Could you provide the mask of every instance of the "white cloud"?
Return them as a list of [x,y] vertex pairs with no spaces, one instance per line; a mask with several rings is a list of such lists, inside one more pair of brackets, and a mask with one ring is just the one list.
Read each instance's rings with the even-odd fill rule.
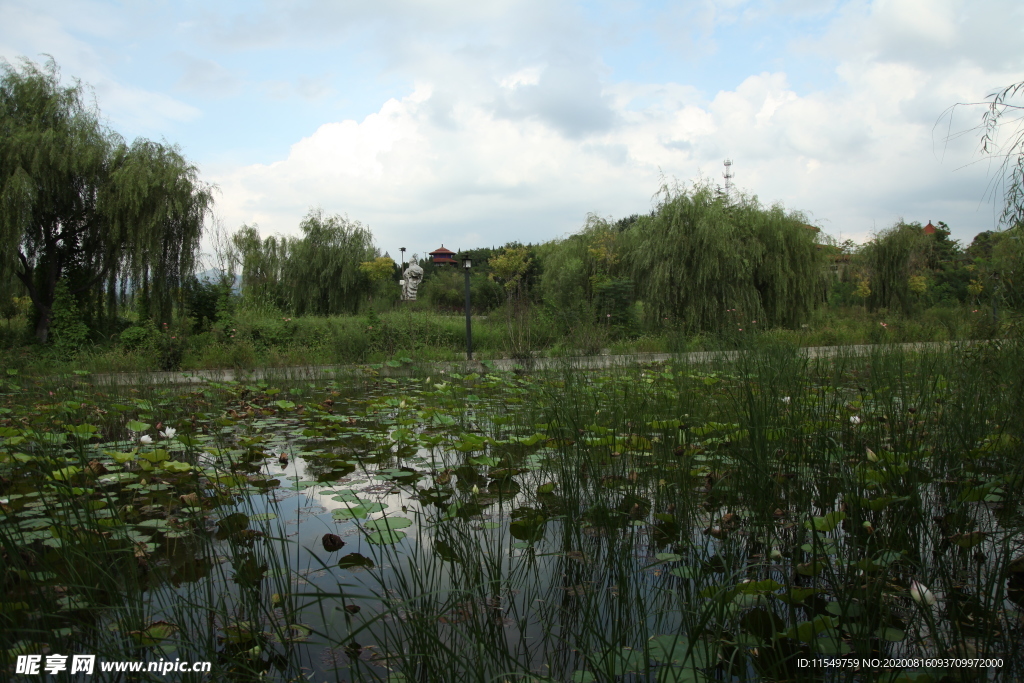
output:
[[[689,180],[700,170],[717,180],[724,157],[734,158],[737,185],[755,190],[763,199],[806,210],[827,229],[863,239],[903,215],[912,220],[944,217],[941,209],[976,207],[984,181],[976,171],[953,176],[955,166],[942,164],[933,150],[934,101],[950,103],[969,90],[978,70],[966,65],[937,75],[905,62],[866,60],[860,52],[838,68],[835,88],[800,96],[789,85],[785,73],[765,73],[747,78],[738,86],[701,103],[693,89],[679,84],[618,84],[606,87],[590,82],[588,98],[607,110],[602,125],[568,130],[555,114],[557,103],[508,99],[508,93],[539,88],[552,68],[526,67],[484,83],[470,73],[458,91],[426,82],[405,98],[391,100],[364,120],[324,124],[311,136],[295,144],[287,158],[273,164],[249,166],[219,177],[229,224],[257,221],[268,231],[294,232],[298,217],[310,204],[348,213],[372,226],[382,245],[433,234],[454,244],[488,224],[490,241],[543,240],[577,229],[589,211],[618,216],[646,210],[662,175]],[[936,184],[950,186],[940,206],[934,201]],[[917,110],[922,98],[930,105]]]
[[536,66],[522,69],[504,78],[499,82],[502,87],[508,89],[514,89],[521,86],[530,86],[539,84],[541,75],[543,71],[543,67]]
[[182,75],[177,83],[177,88],[183,91],[205,97],[227,97],[237,93],[241,85],[241,79],[231,71],[212,59],[200,58],[178,51],[172,57],[182,71]]
[[[956,169],[973,158],[975,139],[968,136],[944,146],[940,114],[954,102],[973,101],[1024,74],[1024,5],[1017,0],[852,0],[848,2],[805,0],[703,0],[657,8],[614,2],[587,7],[550,2],[434,3],[387,0],[377,3],[266,0],[258,3],[215,4],[159,18],[176,34],[158,55],[130,54],[159,61],[180,53],[181,88],[205,96],[241,92],[249,111],[264,113],[266,137],[289,135],[290,151],[272,163],[207,170],[222,190],[218,211],[231,227],[256,221],[268,232],[294,232],[307,207],[318,204],[370,224],[383,248],[400,241],[429,249],[441,242],[543,240],[579,228],[587,212],[618,216],[646,210],[662,177],[719,179],[722,159],[732,157],[738,186],[811,213],[827,229],[862,238],[898,218],[944,220],[964,232],[991,228],[990,212],[977,210],[987,182],[984,167]],[[115,122],[154,137],[178,122],[195,121],[204,113],[140,78],[115,77],[126,41],[145,40],[157,15],[104,3],[38,3],[10,0],[0,6],[0,55],[53,53],[66,71],[94,84],[105,113]],[[730,81],[686,72],[695,65],[677,57],[706,56],[717,49]],[[622,79],[663,57],[683,67],[669,77]],[[787,17],[814,30],[788,43],[762,26],[779,27]],[[207,109],[221,128],[238,124],[236,108]],[[236,150],[187,148],[190,156],[229,159]],[[807,72],[835,74],[830,83],[807,87]],[[976,124],[978,111],[958,114],[953,130]],[[335,92],[358,104],[339,116]],[[260,77],[247,82],[237,65]]]
[[166,130],[171,123],[194,121],[202,116],[202,110],[168,95],[122,84],[109,78],[102,78],[95,81],[95,88],[103,116],[114,123],[114,128],[122,132],[126,129],[140,135],[159,139],[161,132]]
[[129,23],[106,3],[69,1],[46,4],[13,0],[0,4],[0,54],[17,67],[19,58],[25,57],[41,64],[50,54],[61,69],[66,83],[70,84],[72,75],[94,89],[103,116],[123,132],[125,128],[136,134],[156,137],[172,123],[195,120],[201,115],[200,110],[174,97],[152,89],[124,83],[114,76],[112,67],[130,58],[104,46],[104,42],[115,39],[129,32]]

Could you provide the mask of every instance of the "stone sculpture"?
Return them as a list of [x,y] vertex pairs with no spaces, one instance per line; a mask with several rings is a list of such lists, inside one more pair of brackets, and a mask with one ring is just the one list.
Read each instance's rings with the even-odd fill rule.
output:
[[408,301],[412,301],[416,300],[417,290],[424,276],[424,272],[417,262],[417,254],[413,254],[411,262],[408,268],[403,273],[404,282],[402,295],[402,299]]

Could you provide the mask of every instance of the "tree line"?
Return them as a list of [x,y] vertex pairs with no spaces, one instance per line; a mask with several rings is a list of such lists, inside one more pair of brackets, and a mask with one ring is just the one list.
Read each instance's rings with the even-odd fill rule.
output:
[[[761,205],[756,197],[727,197],[708,185],[663,189],[653,211],[614,221],[591,215],[580,233],[538,244],[511,243],[501,247],[470,250],[474,265],[471,279],[474,310],[479,313],[522,308],[544,309],[561,328],[595,324],[635,328],[677,326],[692,332],[720,330],[745,317],[764,327],[797,327],[819,307],[864,306],[867,310],[891,310],[907,315],[930,306],[988,302],[995,296],[1008,308],[1020,307],[1018,229],[980,233],[968,248],[951,239],[947,224],[941,222],[932,235],[918,223],[899,222],[864,245],[839,244],[808,224],[802,213]],[[314,208],[301,224],[303,237],[261,237],[255,226],[244,226],[233,238],[242,284],[239,304],[252,309],[298,315],[351,313],[396,305],[400,267],[375,250],[370,232],[358,223]],[[436,265],[424,258],[425,278],[418,307],[456,313],[463,308],[463,274],[461,268]],[[343,246],[327,248],[322,235],[330,233],[334,244]],[[302,255],[318,251],[319,263]]]
[[[52,59],[42,67],[25,59],[20,68],[0,63],[0,293],[8,320],[28,302],[35,339],[46,343],[55,320],[60,335],[108,336],[124,327],[124,307],[130,304],[136,324],[167,324],[184,319],[212,321],[234,306],[265,314],[328,316],[384,310],[398,304],[401,267],[379,252],[368,226],[315,207],[299,223],[299,237],[262,236],[257,225],[242,225],[225,244],[225,272],[219,282],[201,282],[194,277],[203,227],[212,207],[213,186],[205,184],[177,147],[140,138],[129,143],[101,123],[97,107],[88,105],[80,81],[64,87]],[[562,331],[586,326],[635,330],[674,327],[691,332],[726,330],[747,320],[761,327],[798,327],[820,306],[859,306],[910,313],[930,305],[986,302],[1019,310],[1024,304],[1020,221],[999,232],[983,232],[966,248],[949,239],[948,225],[926,235],[920,224],[899,222],[864,245],[838,244],[809,225],[805,216],[742,194],[727,196],[708,184],[661,188],[653,211],[616,220],[590,216],[578,234],[537,244],[514,244],[473,250],[472,297],[477,313],[502,312],[513,334],[539,309]],[[416,307],[455,312],[463,306],[463,272],[424,261],[425,279]],[[1010,88],[995,96],[986,123],[1006,112]],[[1008,208],[1003,217],[1018,220],[1020,210]],[[1020,201],[1021,193],[1008,193],[1007,202]]]
[[301,237],[271,236],[262,239],[257,226],[243,225],[232,237],[233,252],[230,261],[240,266],[241,284],[241,298],[251,310],[261,311],[287,312],[296,315],[332,315],[356,313],[382,275],[391,276],[394,263],[375,263],[378,256],[370,230],[358,222],[339,215],[327,215],[321,208],[311,210],[300,224]]

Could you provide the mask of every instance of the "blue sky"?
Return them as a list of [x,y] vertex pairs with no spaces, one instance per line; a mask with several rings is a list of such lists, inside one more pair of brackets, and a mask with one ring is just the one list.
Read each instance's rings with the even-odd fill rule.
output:
[[580,229],[589,213],[611,218],[648,211],[661,183],[720,177],[723,158],[733,158],[736,186],[764,201],[803,211],[830,235],[862,241],[898,220],[947,222],[961,241],[994,226],[999,207],[986,195],[994,170],[977,155],[976,135],[945,143],[947,127],[960,132],[979,123],[981,108],[947,111],[956,102],[978,102],[995,89],[1024,79],[1024,4],[1016,0],[703,0],[688,2],[466,2],[294,0],[254,2],[0,0],[0,55],[11,62],[54,56],[66,80],[76,77],[92,86],[108,124],[129,139],[139,136],[176,143],[218,189],[215,219],[227,231],[256,222],[263,234],[297,234],[299,222],[312,205],[369,225],[382,251],[464,248],[553,239]]

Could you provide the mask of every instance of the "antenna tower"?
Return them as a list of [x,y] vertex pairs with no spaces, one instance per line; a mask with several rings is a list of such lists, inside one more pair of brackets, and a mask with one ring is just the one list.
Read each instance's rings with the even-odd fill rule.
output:
[[734,177],[731,171],[732,162],[729,158],[724,161],[725,171],[722,176],[725,178],[725,193],[727,198],[730,196],[732,187],[731,179]]

